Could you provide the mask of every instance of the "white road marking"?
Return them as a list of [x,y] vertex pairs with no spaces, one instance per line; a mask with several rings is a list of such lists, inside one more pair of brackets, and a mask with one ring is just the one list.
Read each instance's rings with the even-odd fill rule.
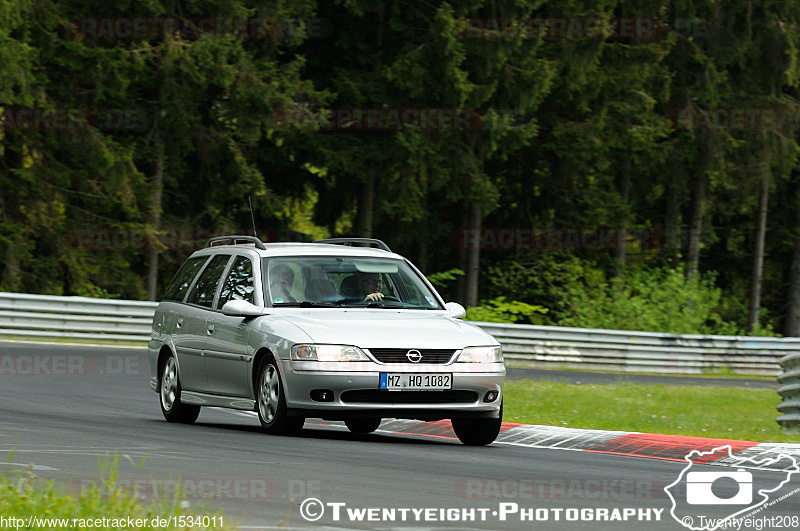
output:
[[46,471],[59,471],[60,469],[47,466],[43,465],[38,465],[34,463],[21,463],[9,462],[4,464],[8,466],[16,466],[23,467],[27,469]]
[[[537,425],[520,425],[502,432],[492,444],[506,445],[519,447],[580,452],[585,451],[587,445],[582,443],[595,442],[599,444],[618,437],[642,432],[628,432],[612,430],[593,430]],[[773,456],[781,452],[793,455],[800,455],[800,444],[784,443],[760,443],[734,455],[744,456],[751,452],[759,456]],[[388,420],[375,433],[424,437],[428,438],[433,434],[407,432],[408,428],[422,422],[397,419]],[[324,430],[349,431],[341,422],[327,422],[309,421],[306,426]],[[222,408],[215,409],[241,415],[258,415],[254,412],[245,412]],[[736,466],[737,460],[731,465],[723,459],[712,464],[719,466]],[[643,455],[632,455],[628,457],[658,459],[653,456]],[[577,443],[578,448],[564,445],[566,443]],[[759,468],[764,471],[770,468]]]

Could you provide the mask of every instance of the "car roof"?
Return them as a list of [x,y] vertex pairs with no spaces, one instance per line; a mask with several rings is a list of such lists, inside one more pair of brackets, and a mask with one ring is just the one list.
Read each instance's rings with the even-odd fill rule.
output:
[[199,255],[216,254],[221,251],[229,252],[244,251],[252,251],[265,258],[272,257],[297,256],[339,256],[384,258],[404,260],[401,255],[372,247],[355,247],[337,244],[317,243],[280,242],[270,243],[264,242],[265,249],[259,249],[254,244],[216,245],[198,250],[192,255]]

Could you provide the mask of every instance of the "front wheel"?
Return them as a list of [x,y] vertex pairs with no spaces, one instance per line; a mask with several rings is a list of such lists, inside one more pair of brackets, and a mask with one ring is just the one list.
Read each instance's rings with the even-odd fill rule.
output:
[[501,401],[499,418],[495,419],[451,419],[451,423],[454,431],[458,438],[464,445],[475,446],[484,446],[494,442],[499,433],[502,424],[503,406]]
[[345,420],[345,423],[350,432],[358,434],[366,434],[371,433],[378,429],[381,422],[381,418],[354,418]]
[[188,405],[181,402],[181,388],[179,379],[178,368],[174,355],[170,354],[163,363],[162,367],[159,392],[160,396],[160,402],[162,413],[166,420],[171,422],[191,424],[198,418],[200,411],[200,406]]
[[257,401],[257,410],[260,422],[264,431],[271,434],[284,434],[296,432],[302,430],[305,418],[287,417],[287,409],[284,391],[276,363],[273,359],[265,359],[261,364],[258,372],[256,393]]

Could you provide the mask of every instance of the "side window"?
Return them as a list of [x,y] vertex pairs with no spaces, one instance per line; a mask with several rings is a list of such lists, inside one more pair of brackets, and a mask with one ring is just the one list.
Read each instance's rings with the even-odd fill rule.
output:
[[235,259],[228,276],[223,284],[217,308],[221,308],[225,303],[231,300],[244,300],[254,304],[254,285],[253,268],[250,259],[240,256]]
[[186,292],[202,266],[207,260],[208,256],[201,256],[188,259],[180,268],[171,281],[164,296],[164,300],[182,301]]
[[211,308],[216,290],[223,272],[231,255],[217,255],[212,259],[199,278],[188,298],[186,303],[192,303]]

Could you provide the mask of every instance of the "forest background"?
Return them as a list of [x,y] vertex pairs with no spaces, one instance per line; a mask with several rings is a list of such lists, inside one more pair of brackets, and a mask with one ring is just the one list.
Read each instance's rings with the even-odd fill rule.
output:
[[800,2],[725,0],[413,1],[366,0],[259,2],[238,0],[2,0],[0,14],[0,291],[157,300],[182,260],[213,235],[252,232],[251,203],[258,235],[265,241],[314,239],[341,235],[380,238],[421,268],[447,299],[463,303],[471,319],[684,333],[800,335],[800,171],[798,167]]

